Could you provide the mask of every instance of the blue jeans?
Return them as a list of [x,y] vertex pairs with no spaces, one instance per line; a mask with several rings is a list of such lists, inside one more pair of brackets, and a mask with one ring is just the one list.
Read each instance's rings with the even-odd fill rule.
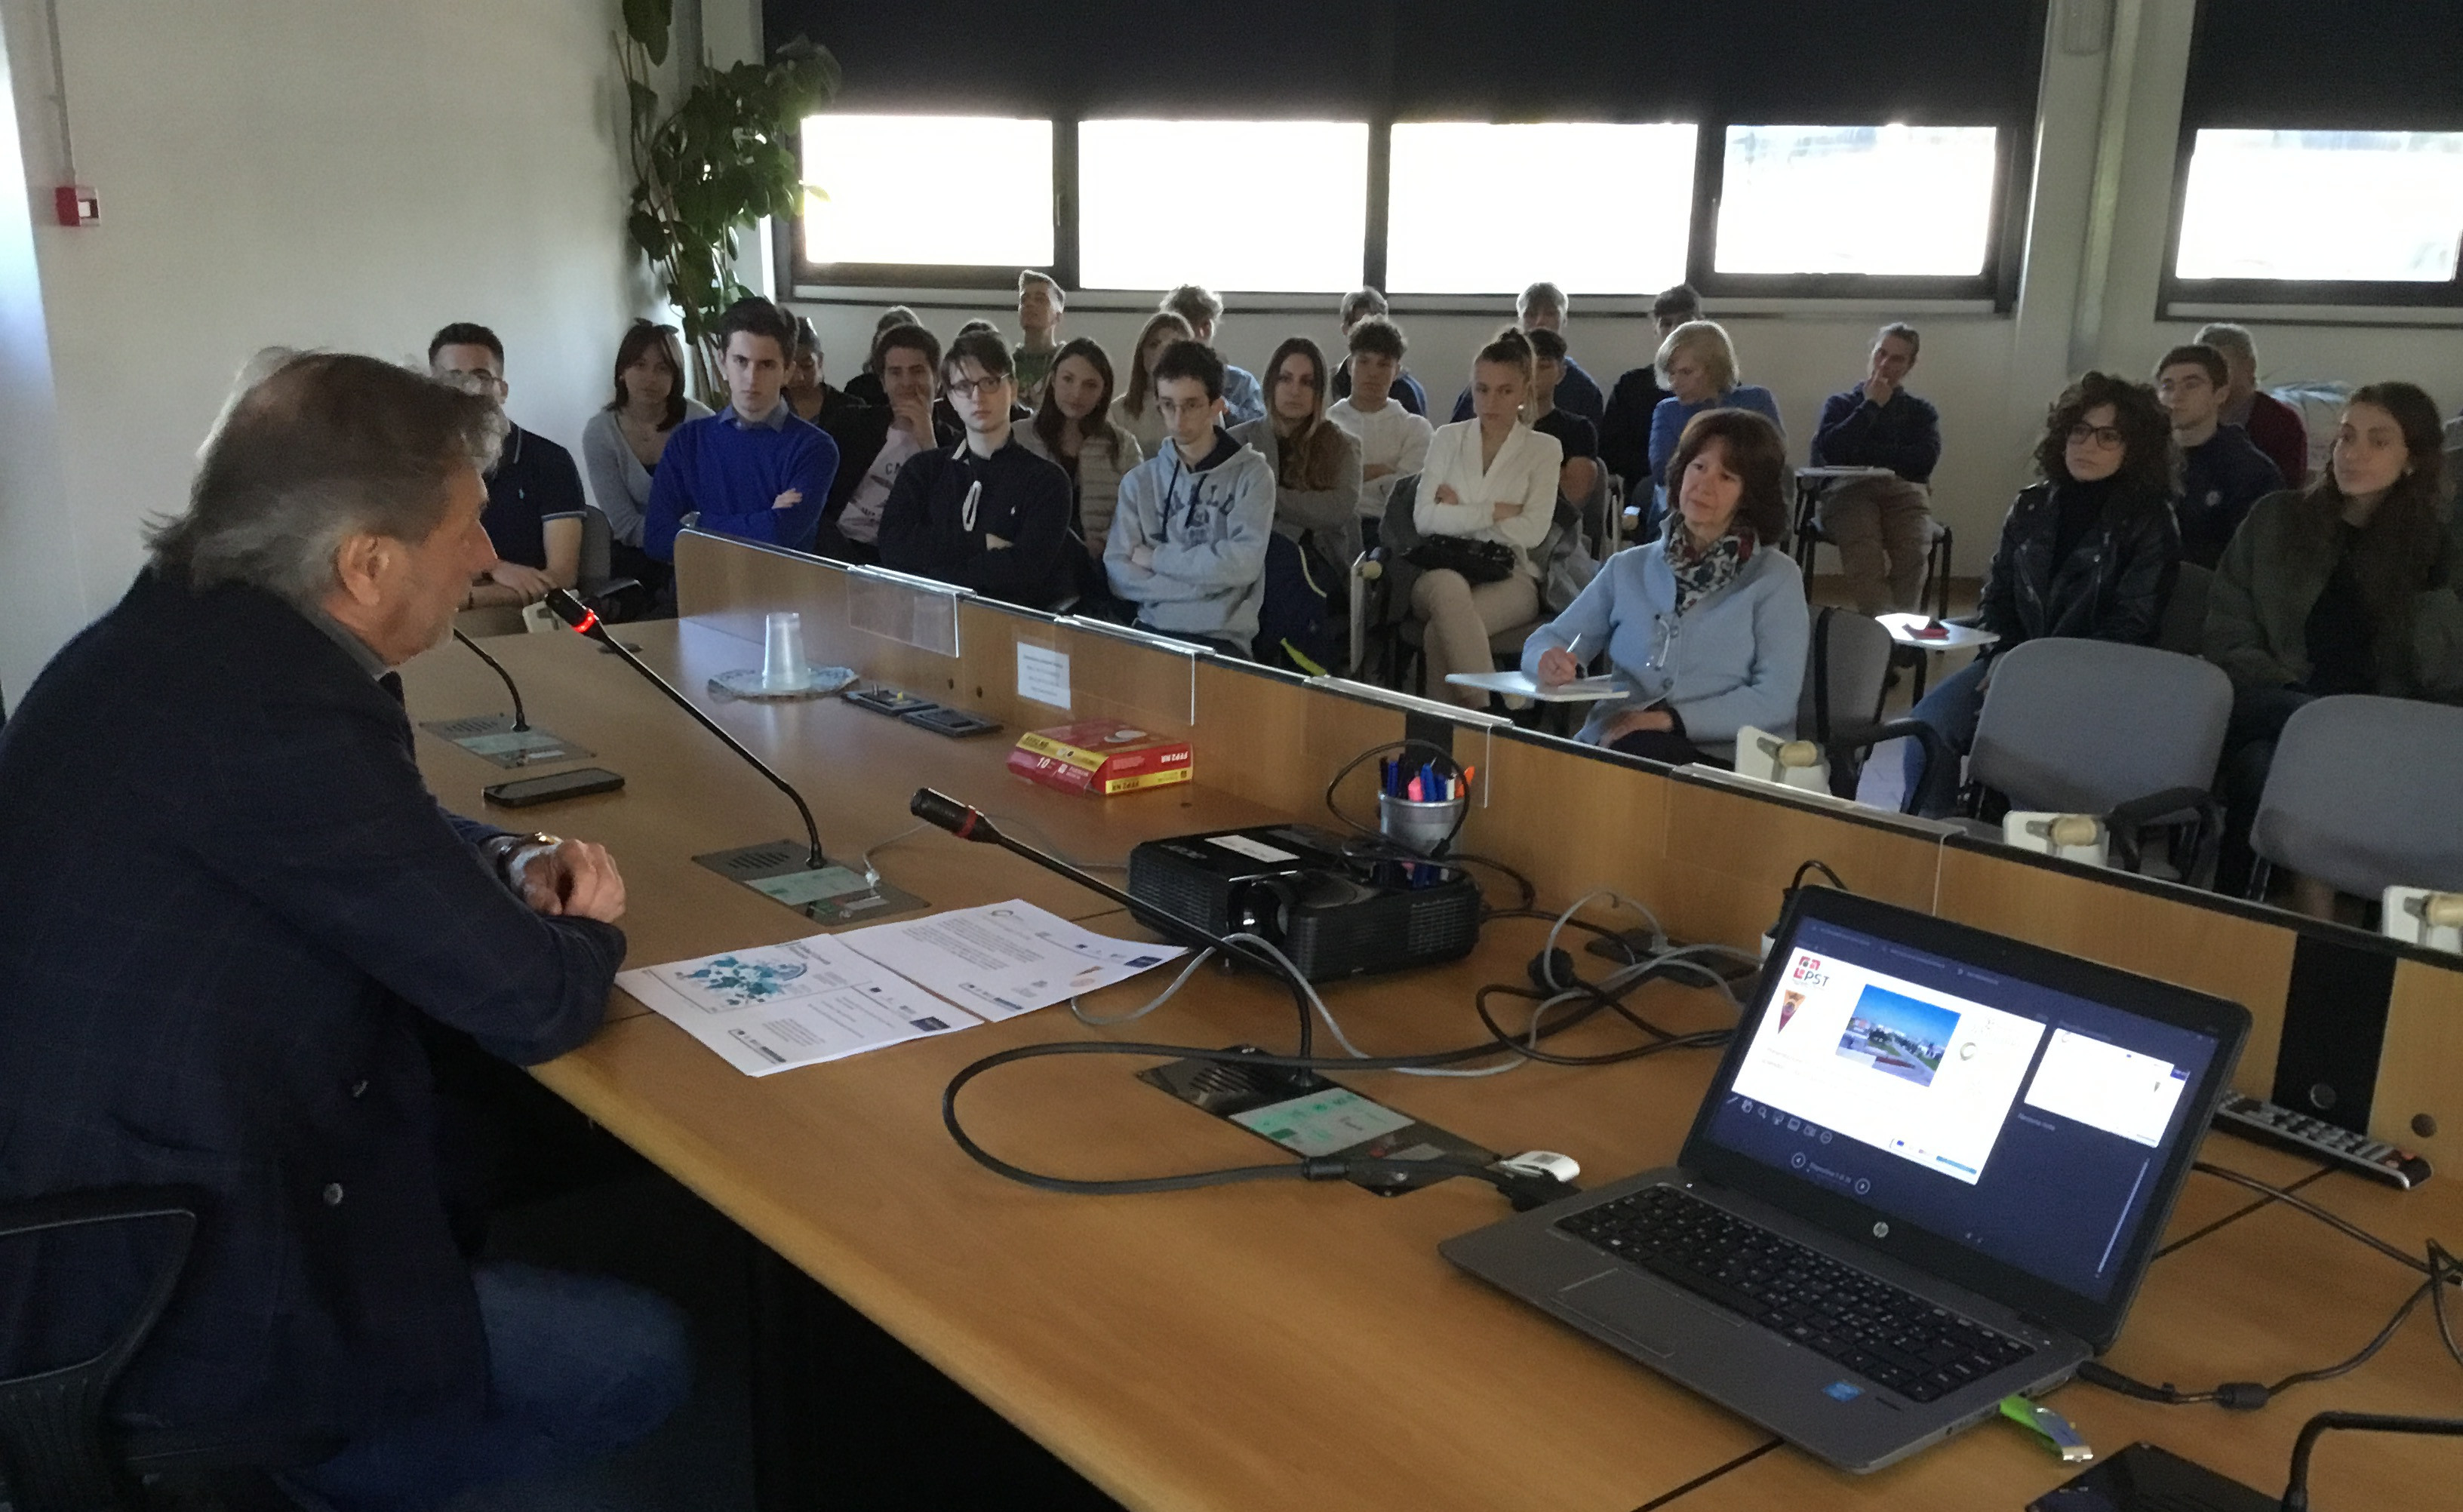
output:
[[1973,745],[1984,698],[1988,663],[1980,659],[1934,686],[1910,712],[1910,717],[1937,730],[1950,749],[1939,769],[1927,772],[1923,745],[1909,743],[1906,754],[1906,775],[1908,792],[1922,792],[1914,811],[1932,818],[1950,815],[1955,803],[1963,759]]
[[473,1278],[490,1352],[490,1397],[480,1415],[395,1423],[365,1433],[332,1459],[284,1478],[293,1488],[340,1512],[424,1512],[472,1487],[530,1476],[597,1458],[632,1443],[654,1430],[687,1398],[691,1375],[688,1326],[681,1310],[664,1299],[621,1282],[503,1262],[477,1265]]

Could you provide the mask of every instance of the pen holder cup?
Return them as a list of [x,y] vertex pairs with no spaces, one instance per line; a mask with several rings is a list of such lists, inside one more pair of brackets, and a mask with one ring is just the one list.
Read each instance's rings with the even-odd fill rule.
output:
[[1467,800],[1463,798],[1434,801],[1415,801],[1390,794],[1380,794],[1380,828],[1385,838],[1419,854],[1432,857],[1443,854],[1462,819]]

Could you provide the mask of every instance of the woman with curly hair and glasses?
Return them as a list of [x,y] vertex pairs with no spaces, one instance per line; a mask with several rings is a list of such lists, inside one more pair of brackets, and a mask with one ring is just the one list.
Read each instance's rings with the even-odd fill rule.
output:
[[2089,371],[2053,404],[2034,456],[2040,480],[2020,492],[2009,509],[1979,599],[1977,623],[2001,638],[1968,667],[1938,684],[1911,713],[1940,732],[1953,754],[1945,770],[1927,772],[1921,749],[1907,753],[1907,780],[1926,786],[1919,811],[1939,817],[1951,810],[1961,760],[1972,745],[1994,656],[2027,640],[2061,636],[2147,644],[2156,636],[2178,572],[2181,540],[2169,499],[2173,480],[2169,418],[2150,387],[2111,374]]

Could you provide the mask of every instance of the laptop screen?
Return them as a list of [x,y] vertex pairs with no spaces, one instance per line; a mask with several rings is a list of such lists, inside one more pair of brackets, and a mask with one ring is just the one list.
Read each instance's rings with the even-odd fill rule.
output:
[[1802,914],[1773,960],[1778,974],[1729,1082],[1697,1132],[1711,1143],[1820,1190],[1902,1220],[2085,1299],[2103,1304],[2125,1279],[2144,1226],[2169,1201],[2163,1188],[2172,1155],[2201,1108],[2224,1044],[2215,1037],[2013,974],[2008,968],[1954,959]]

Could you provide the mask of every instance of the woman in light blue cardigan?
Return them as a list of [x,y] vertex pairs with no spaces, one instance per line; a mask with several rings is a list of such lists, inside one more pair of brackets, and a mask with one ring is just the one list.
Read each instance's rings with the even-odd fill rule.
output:
[[1776,427],[1758,414],[1724,408],[1704,412],[1688,423],[1672,464],[1678,498],[1662,537],[1617,553],[1559,617],[1532,634],[1523,650],[1522,668],[1545,686],[1579,678],[1584,660],[1605,649],[1617,684],[1631,696],[1596,704],[1579,738],[1672,766],[1700,761],[1732,766],[1737,731],[1749,725],[1791,739],[1805,676],[1810,622],[1800,572],[1783,550],[1786,522],[1784,444]]

